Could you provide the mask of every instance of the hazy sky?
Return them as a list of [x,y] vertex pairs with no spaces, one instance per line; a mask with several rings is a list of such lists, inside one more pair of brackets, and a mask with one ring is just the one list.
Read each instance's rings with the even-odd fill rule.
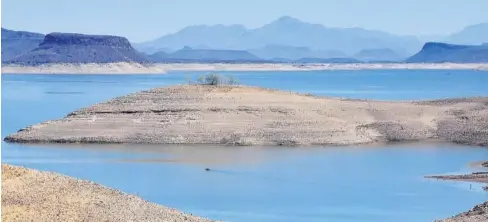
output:
[[174,32],[188,25],[203,24],[242,24],[250,28],[259,27],[286,14],[304,21],[321,24],[331,27],[359,27],[390,32],[395,34],[428,35],[448,34],[460,30],[465,26],[484,22],[488,22],[488,0],[2,0],[2,27],[18,30],[24,30],[45,33],[56,31],[65,32],[75,32],[91,34],[109,34],[125,36],[134,42],[149,40]]

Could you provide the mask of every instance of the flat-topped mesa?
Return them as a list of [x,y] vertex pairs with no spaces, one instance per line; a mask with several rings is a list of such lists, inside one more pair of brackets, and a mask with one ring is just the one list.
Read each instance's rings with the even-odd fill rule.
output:
[[433,139],[473,145],[488,145],[488,98],[476,98],[413,102],[391,102],[337,99],[311,96],[253,87],[239,86],[221,86],[181,85],[144,91],[117,98],[72,112],[63,119],[46,122],[28,127],[5,138],[6,142],[39,143],[142,143],[165,144],[206,144],[303,146],[310,145],[345,145],[381,142],[414,141]]
[[135,50],[130,43],[125,37],[102,35],[88,35],[72,33],[50,33],[44,37],[44,39],[37,48],[6,61],[7,64],[37,65],[57,63],[83,64],[84,63],[117,63],[121,62],[138,63],[147,63],[148,61],[146,57]]
[[132,47],[130,43],[127,38],[118,36],[102,35],[89,35],[73,33],[50,33],[45,36],[44,41],[39,46],[54,45],[74,45],[93,46],[97,45],[98,46],[106,46],[131,49]]
[[447,63],[484,63],[488,62],[488,45],[458,45],[443,43],[431,42],[427,42],[423,47],[421,51],[407,59],[407,62],[412,63]]

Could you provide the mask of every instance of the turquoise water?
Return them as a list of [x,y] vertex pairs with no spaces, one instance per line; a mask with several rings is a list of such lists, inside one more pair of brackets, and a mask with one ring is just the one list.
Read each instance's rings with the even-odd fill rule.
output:
[[[488,199],[488,195],[478,184],[445,182],[424,179],[423,175],[443,173],[457,173],[471,171],[467,163],[488,158],[488,149],[445,144],[403,144],[381,147],[347,147],[286,148],[195,146],[80,146],[58,145],[30,146],[2,143],[2,162],[57,172],[99,183],[141,196],[145,199],[199,215],[229,221],[332,221],[342,222],[363,221],[430,221],[456,214]],[[324,71],[318,72],[230,72],[240,83],[322,95],[390,100],[431,99],[436,98],[488,95],[488,72],[470,71]],[[60,118],[75,109],[118,96],[144,89],[187,82],[187,74],[194,79],[202,73],[175,73],[163,75],[2,75],[2,137],[28,125],[55,118]],[[214,170],[209,172],[205,171],[206,166]]]

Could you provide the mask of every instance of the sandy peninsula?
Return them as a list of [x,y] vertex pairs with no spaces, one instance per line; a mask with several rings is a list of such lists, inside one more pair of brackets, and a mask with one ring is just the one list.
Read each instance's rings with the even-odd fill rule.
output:
[[[440,175],[426,176],[426,178],[436,179],[445,180],[461,181],[470,182],[475,182],[484,183],[488,184],[488,172],[484,171],[480,172],[475,172],[470,174],[450,175]],[[480,162],[478,162],[473,166],[480,167],[488,167],[488,161],[484,161]]]
[[49,222],[54,221],[141,221],[178,222],[182,221],[195,222],[203,222],[208,220],[183,213],[173,209],[151,203],[132,195],[125,194],[119,191],[104,187],[88,181],[79,180],[54,173],[39,171],[10,165],[2,164],[2,221],[8,222],[39,221]]
[[127,63],[108,63],[106,64],[92,63],[86,64],[48,64],[36,66],[14,65],[16,64],[2,65],[2,73],[15,74],[106,74],[159,74],[174,71],[303,71],[326,70],[377,70],[396,69],[405,70],[409,69],[426,70],[432,69],[445,70],[488,70],[488,64],[484,63],[467,64],[445,63],[379,63],[375,64],[371,63],[345,64],[308,64],[262,63],[237,64],[219,63],[161,63],[153,64]]
[[157,88],[120,97],[69,113],[65,118],[53,120],[27,127],[5,138],[6,142],[37,143],[140,143],[163,144],[200,144],[305,146],[316,145],[344,145],[395,142],[434,140],[481,146],[488,146],[488,97],[464,98],[428,101],[398,102],[355,100],[314,96],[254,87],[240,86],[181,85],[163,88]]

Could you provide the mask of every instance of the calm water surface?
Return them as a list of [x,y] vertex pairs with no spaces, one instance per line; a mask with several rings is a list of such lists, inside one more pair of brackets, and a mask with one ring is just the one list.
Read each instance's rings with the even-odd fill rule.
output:
[[[471,171],[467,163],[488,158],[488,149],[444,144],[407,144],[376,148],[352,147],[344,148],[322,147],[302,149],[295,148],[162,146],[112,146],[75,146],[57,145],[37,146],[15,145],[2,143],[2,162],[57,172],[99,183],[141,196],[145,199],[199,215],[229,221],[334,221],[341,222],[372,221],[431,221],[436,218],[442,218],[470,208],[474,205],[488,199],[488,193],[481,191],[480,184],[441,182],[423,179],[424,175],[442,173],[457,173]],[[332,71],[310,72],[230,72],[240,83],[322,95],[390,100],[405,100],[488,95],[488,72],[474,71]],[[145,89],[187,82],[188,77],[195,79],[201,72],[159,75],[2,75],[2,137],[28,125],[55,118],[59,118],[76,109],[117,96]],[[212,168],[210,172],[205,171],[206,166]]]

